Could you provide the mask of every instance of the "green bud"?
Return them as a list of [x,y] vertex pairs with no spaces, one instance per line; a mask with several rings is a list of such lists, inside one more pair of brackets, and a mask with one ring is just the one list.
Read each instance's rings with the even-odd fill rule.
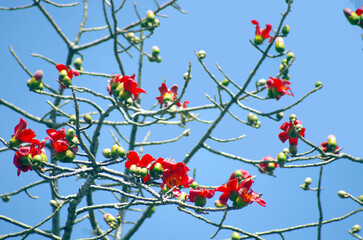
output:
[[128,32],[126,36],[127,39],[132,42],[135,40],[135,34],[132,32]]
[[133,164],[134,165],[131,165],[129,169],[131,174],[136,175],[138,174],[138,169],[137,165]]
[[284,116],[284,112],[279,112],[276,114],[276,118],[279,120],[281,120]]
[[272,172],[275,168],[275,163],[271,162],[267,164],[266,168],[267,172]]
[[38,166],[42,163],[43,159],[44,158],[40,155],[35,155],[33,158],[33,164],[37,166]]
[[66,158],[62,161],[67,162],[72,162],[75,158],[76,156],[77,155],[70,150],[67,150],[66,153]]
[[281,78],[287,80],[291,79],[290,78],[290,75],[287,75],[286,72],[285,73]]
[[293,52],[289,52],[287,55],[287,59],[286,57],[288,63],[289,62],[294,58],[295,58],[295,56]]
[[352,228],[352,232],[355,233],[359,233],[361,229],[361,226],[358,224],[354,225]]
[[69,121],[71,124],[75,124],[76,122],[76,115],[71,115],[69,119]]
[[166,103],[174,101],[174,99],[172,95],[173,94],[167,93],[165,93],[163,97],[163,102]]
[[52,199],[52,200],[49,201],[49,203],[51,206],[56,208],[57,206],[58,208],[58,204],[57,201]]
[[336,137],[333,135],[329,135],[327,141],[327,145],[328,151],[334,151],[337,145]]
[[185,72],[183,76],[184,80],[190,80],[192,78],[191,74],[188,78],[188,72],[186,72],[186,74]]
[[238,196],[236,200],[235,199],[235,204],[237,208],[242,208],[248,205],[249,203],[250,202],[246,202],[244,201],[242,196]]
[[304,181],[304,185],[308,187],[311,183],[312,181],[313,180],[309,177],[307,177]]
[[288,158],[290,153],[288,148],[284,148],[282,151]]
[[279,53],[281,53],[285,51],[285,46],[284,41],[282,37],[277,37],[275,41],[275,50]]
[[44,85],[41,81],[37,89],[38,90],[43,91],[44,87]]
[[256,35],[254,39],[254,43],[257,45],[261,45],[264,41],[265,39],[260,35]]
[[162,58],[159,56],[156,57],[156,62],[159,63],[162,61]]
[[127,153],[126,152],[124,148],[120,146],[119,145],[116,149],[117,153],[119,157],[125,157]]
[[235,170],[233,174],[235,178],[243,179],[243,172],[242,174],[241,170]]
[[357,25],[359,21],[359,16],[354,12],[350,9],[346,8],[345,9],[344,7],[343,12],[350,24],[355,25]]
[[231,240],[240,240],[240,236],[238,232],[234,232],[232,235]]
[[291,114],[289,117],[290,122],[294,123],[297,119],[297,116],[295,114]]
[[230,81],[228,79],[224,79],[221,83],[223,86],[227,87],[229,85]]
[[321,81],[317,81],[315,84],[315,87],[318,88],[323,86],[322,82]]
[[361,195],[357,198],[362,202],[363,202],[363,195]]
[[206,52],[204,50],[200,50],[198,53],[198,58],[200,59],[204,59],[206,56]]
[[135,44],[139,44],[140,42],[140,38],[136,36],[132,42]]
[[256,124],[258,120],[258,117],[254,114],[250,112],[247,117],[247,119],[248,123],[252,124]]
[[111,149],[107,148],[106,148],[104,149],[103,149],[102,153],[105,158],[111,158],[112,157],[111,153]]
[[63,152],[56,153],[55,156],[56,159],[61,161],[65,159],[66,157],[66,151],[61,151]]
[[148,169],[146,168],[141,168],[141,170],[139,172],[141,178],[142,178],[146,177],[148,173]]
[[289,34],[290,30],[290,29],[289,25],[284,25],[282,29],[282,34],[285,35],[285,36]]
[[298,150],[297,151],[297,146],[293,144],[292,143],[289,147],[289,151],[291,155],[295,156],[296,155]]
[[161,26],[160,25],[160,23],[159,19],[155,18],[154,22],[154,26],[157,27]]
[[198,183],[194,181],[190,186],[190,188],[195,189],[199,187]]
[[40,85],[41,81],[38,81],[33,77],[27,81],[27,85],[31,90],[38,89]]
[[66,70],[65,70],[61,70],[59,74],[59,77],[62,81],[68,74]]
[[302,131],[303,127],[301,124],[296,124],[295,127],[296,131],[298,132]]
[[261,122],[259,121],[258,120],[254,126],[256,129],[257,127],[257,129],[261,127]]
[[148,60],[151,62],[155,62],[156,59],[152,56],[148,56]]
[[281,63],[281,64],[286,65],[287,65],[287,59],[283,59]]
[[133,100],[130,96],[126,101],[125,103],[126,107],[132,106],[133,104]]
[[120,147],[116,144],[112,146],[111,150],[111,154],[112,158],[118,158],[119,156],[117,150],[118,147]]
[[341,198],[348,198],[349,195],[344,191],[343,190],[339,190],[337,193],[337,195]]
[[260,79],[257,83],[258,86],[262,86],[266,85],[266,80],[264,79]]
[[42,157],[42,162],[48,162],[48,159],[46,154],[43,153],[39,155]]
[[74,137],[75,136],[75,132],[74,129],[71,128],[67,130],[66,135],[66,139],[67,141],[71,141]]
[[3,202],[9,202],[10,200],[10,196],[6,195],[2,197]]
[[195,206],[204,207],[206,204],[206,198],[202,196],[197,196],[195,199]]
[[83,118],[86,123],[90,125],[91,125],[93,121],[91,115],[89,114],[85,114]]
[[214,202],[216,207],[219,208],[226,207],[226,205],[221,204],[219,200],[215,200],[215,202]]
[[278,164],[281,166],[284,166],[285,162],[286,164],[287,156],[282,152],[280,152],[277,157]]
[[69,88],[72,84],[72,80],[67,76],[66,76],[62,79],[62,83],[65,87]]
[[160,50],[157,46],[153,46],[152,49],[152,56],[156,57],[160,54]]
[[152,10],[148,10],[146,14],[146,20],[150,22],[154,22],[155,18],[155,15],[153,11]]
[[150,174],[152,178],[157,178],[163,173],[163,169],[161,164],[160,163],[156,163],[153,168],[152,170],[151,168]]
[[74,63],[74,67],[78,70],[81,70],[82,62],[83,62],[81,58],[79,57],[75,59],[73,65]]

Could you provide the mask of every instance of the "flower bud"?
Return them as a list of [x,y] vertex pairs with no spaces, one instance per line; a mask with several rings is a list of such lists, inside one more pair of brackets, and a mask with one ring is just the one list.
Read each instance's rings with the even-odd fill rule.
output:
[[282,32],[283,36],[284,34],[285,36],[289,34],[290,30],[290,29],[289,25],[284,25],[281,32]]
[[337,195],[341,198],[348,198],[349,195],[344,191],[343,190],[339,190],[337,193]]
[[39,82],[42,81],[43,73],[43,71],[42,70],[38,70],[34,73],[33,77],[35,80]]
[[216,207],[219,208],[226,207],[226,205],[221,204],[219,200],[215,200],[215,202],[214,202]]
[[42,163],[43,159],[44,158],[40,155],[35,155],[32,160],[33,160],[33,164],[36,166],[38,166]]
[[235,199],[235,204],[237,208],[242,208],[249,204],[249,202],[246,202],[244,201],[242,196],[238,196],[236,200]]
[[93,120],[92,119],[91,115],[89,114],[85,114],[83,118],[86,123],[90,125],[91,125]]
[[6,195],[2,197],[3,202],[9,202],[10,200],[10,196]]
[[297,120],[297,116],[295,114],[291,114],[289,117],[290,122],[293,123]]
[[230,81],[227,79],[225,79],[220,82],[224,87],[227,87],[229,85]]
[[188,76],[189,75],[187,71],[185,74],[184,72],[183,79],[186,80],[190,80],[192,78],[191,74],[188,78]]
[[37,89],[38,90],[43,91],[44,87],[44,85],[41,81]]
[[66,70],[65,71],[64,69],[60,71],[59,75],[59,79],[63,80],[68,74]]
[[17,139],[13,137],[9,140],[9,144],[14,147],[17,147],[23,142],[19,139]]
[[74,63],[74,67],[78,70],[81,70],[82,62],[83,62],[81,58],[79,57],[75,59],[73,65]]
[[67,162],[71,162],[75,159],[76,155],[75,153],[70,150],[67,150],[66,152],[66,156],[64,160],[62,161]]
[[279,112],[276,114],[276,118],[279,120],[281,120],[284,116],[284,112]]
[[286,163],[287,157],[283,152],[280,152],[277,157],[278,164],[281,166],[282,166]]
[[303,127],[301,124],[296,124],[295,127],[296,131],[298,132],[302,131]]
[[75,124],[76,122],[76,115],[71,115],[69,119],[69,121],[71,124]]
[[57,201],[52,199],[52,200],[49,201],[49,203],[51,206],[56,208],[57,206],[58,208],[58,204]]
[[134,165],[131,165],[129,169],[131,174],[136,175],[138,174],[138,169],[137,165],[133,164]]
[[128,32],[126,36],[127,39],[132,42],[135,40],[135,34],[132,32]]
[[31,89],[29,90],[33,90],[38,89],[41,83],[42,82],[38,81],[33,77],[27,81],[27,86]]
[[257,45],[261,45],[263,43],[264,39],[261,35],[256,35],[254,39],[254,43]]
[[163,169],[161,164],[160,163],[156,163],[153,168],[152,170],[151,168],[150,174],[152,178],[157,178],[163,173]]
[[315,87],[318,88],[323,86],[322,82],[321,81],[317,81],[315,84]]
[[155,18],[154,22],[154,26],[157,27],[161,26],[160,25],[160,23],[159,19]]
[[231,240],[240,240],[240,236],[238,232],[234,232],[232,235]]
[[72,84],[72,80],[67,76],[66,76],[62,79],[62,83],[65,87],[69,88]]
[[152,56],[156,57],[160,54],[160,50],[157,46],[153,46],[152,49]]
[[109,213],[105,213],[104,215],[104,219],[107,224],[112,228],[115,228],[116,226],[116,218],[110,214]]
[[132,42],[135,44],[139,44],[140,42],[140,38],[136,36]]
[[334,151],[337,145],[336,137],[333,135],[329,135],[327,141],[327,145],[328,151]]
[[234,178],[243,179],[243,174],[241,170],[235,170],[233,174]]
[[361,195],[357,198],[362,202],[363,202],[363,195]]
[[354,225],[352,228],[352,232],[355,233],[359,233],[361,229],[361,226],[358,224]]
[[140,177],[142,178],[146,177],[148,173],[148,169],[146,168],[141,168],[141,170],[139,172]]
[[257,127],[257,129],[261,127],[261,122],[259,121],[258,120],[254,126],[256,129]]
[[118,158],[119,156],[117,151],[118,145],[116,144],[112,146],[111,150],[111,154],[112,158]]
[[344,8],[343,11],[344,14],[347,19],[350,23],[350,24],[355,25],[357,25],[359,21],[359,16],[354,12],[352,10],[348,8]]
[[156,57],[156,62],[159,63],[162,61],[162,58],[159,56]]
[[75,132],[74,129],[70,128],[71,129],[68,129],[65,136],[67,141],[71,141],[74,137],[75,136]]
[[268,82],[264,79],[260,79],[257,83],[258,86],[262,86],[266,85],[266,82]]
[[257,116],[250,112],[247,117],[247,119],[248,123],[252,124],[256,124],[256,123],[258,120]]
[[312,180],[310,177],[307,177],[304,181],[304,185],[307,186],[309,186],[311,184]]
[[155,18],[155,15],[153,11],[152,10],[148,10],[146,14],[146,20],[150,22],[154,22]]
[[202,196],[200,196],[200,195],[196,197],[195,200],[195,206],[204,207],[206,204],[206,198]]
[[112,157],[111,153],[111,149],[107,148],[106,148],[104,149],[103,149],[102,153],[105,158],[111,158]]
[[267,164],[266,168],[267,172],[272,173],[275,168],[275,163],[271,162]]
[[297,146],[295,144],[291,144],[289,147],[289,152],[294,156],[297,154],[298,150],[297,151]]
[[200,50],[198,53],[198,58],[200,59],[204,59],[206,56],[206,52],[204,50]]
[[126,101],[125,103],[126,107],[132,106],[133,104],[133,100],[130,96]]
[[46,154],[45,153],[41,153],[40,155],[42,158],[42,162],[48,162],[48,159]]
[[193,182],[190,186],[190,188],[195,189],[199,187],[197,186],[199,186],[197,182],[193,181]]
[[275,50],[279,53],[281,53],[285,51],[285,46],[284,41],[282,37],[277,37],[275,41]]
[[65,159],[66,157],[66,151],[61,151],[63,152],[56,153],[55,156],[56,159],[61,161]]
[[288,148],[284,148],[282,151],[288,158],[290,153]]
[[293,59],[295,58],[295,56],[293,52],[290,52],[288,53],[286,58],[288,63]]

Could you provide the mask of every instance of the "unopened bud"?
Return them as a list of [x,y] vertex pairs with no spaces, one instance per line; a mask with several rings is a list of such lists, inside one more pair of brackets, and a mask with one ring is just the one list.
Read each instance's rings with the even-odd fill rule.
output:
[[158,46],[153,46],[152,49],[152,54],[155,58],[156,57],[160,54],[160,50]]
[[206,204],[206,198],[203,196],[197,196],[195,199],[195,206],[204,207]]
[[141,168],[141,170],[139,172],[140,177],[142,178],[146,177],[148,173],[148,169],[146,168]]
[[128,32],[126,36],[127,39],[131,41],[134,41],[135,39],[135,34],[132,32]]
[[287,62],[290,62],[293,58],[294,60],[295,56],[293,52],[290,52],[288,53],[286,58]]
[[204,59],[206,56],[206,52],[204,50],[200,50],[198,53],[198,58],[200,59]]
[[10,196],[6,195],[2,197],[3,202],[9,202],[10,200]]
[[40,81],[42,81],[43,73],[43,71],[41,70],[37,70],[34,74],[33,76],[35,80]]
[[197,182],[194,181],[190,186],[190,188],[196,189],[197,187],[198,189],[198,185],[199,186]]
[[285,154],[286,153],[280,152],[277,157],[278,164],[281,166],[282,166],[286,163],[287,157]]
[[291,144],[289,147],[289,152],[294,156],[297,154],[298,150],[297,151],[297,146],[295,144]]
[[328,151],[332,151],[335,150],[335,149],[337,145],[336,137],[335,136],[331,134],[330,136],[329,134],[327,141],[327,145]]
[[361,226],[358,224],[354,225],[352,228],[352,232],[355,233],[359,233],[361,229]]
[[221,204],[219,200],[215,200],[215,202],[214,202],[216,207],[219,208],[225,207],[227,206],[222,204],[222,202]]
[[193,77],[192,76],[188,74],[188,72],[186,72],[185,74],[184,72],[183,79],[185,80],[189,80]]
[[321,81],[317,81],[316,83],[315,81],[315,87],[318,88],[323,86],[323,83]]
[[289,117],[290,122],[293,123],[297,120],[297,116],[295,114],[291,114]]
[[231,240],[240,240],[240,236],[238,232],[234,232],[232,235]]
[[159,54],[156,58],[156,62],[159,63],[162,61],[161,55],[160,57]]
[[91,125],[93,120],[92,119],[91,115],[89,114],[85,114],[83,118],[86,123],[90,125]]
[[281,53],[285,51],[285,46],[284,41],[282,37],[277,37],[275,41],[275,50],[279,53]]
[[111,153],[111,149],[107,148],[106,148],[104,149],[103,149],[102,153],[105,158],[111,158],[112,157]]
[[307,186],[309,186],[311,184],[312,180],[310,177],[308,177],[304,180],[304,184]]
[[343,11],[344,14],[347,19],[350,23],[350,24],[354,25],[358,24],[359,20],[359,16],[354,12],[350,9],[348,8],[344,8]]
[[74,129],[71,128],[67,130],[66,134],[65,138],[66,136],[67,141],[71,141],[74,137],[75,136],[75,132]]
[[279,112],[276,114],[276,118],[279,120],[281,120],[284,116],[284,112]]
[[221,83],[223,86],[227,87],[228,86],[230,81],[228,79],[224,79]]
[[67,76],[66,76],[62,79],[62,83],[65,87],[69,88],[72,84],[72,80]]
[[284,25],[281,32],[282,32],[283,36],[284,34],[285,36],[289,34],[290,30],[290,29],[289,25]]
[[53,207],[58,207],[58,205],[56,201],[57,200],[53,200],[53,199],[49,201],[49,204]]
[[256,35],[254,39],[254,43],[257,45],[261,45],[265,39],[260,35]]
[[268,82],[264,79],[260,79],[257,83],[258,86],[262,86],[266,85],[266,82]]
[[152,10],[148,10],[146,16],[147,21],[152,22],[154,22],[155,18],[155,15],[153,11]]
[[68,74],[69,73],[65,70],[61,70],[59,74],[59,79],[63,80]]
[[71,115],[69,119],[69,121],[71,124],[75,124],[76,122],[76,115]]
[[71,162],[75,159],[76,155],[75,153],[70,150],[67,150],[66,152],[66,156],[64,160],[62,161],[67,162]]
[[363,202],[363,195],[361,195],[357,198],[362,202]]
[[340,190],[337,192],[337,195],[341,198],[348,198],[349,194],[348,196],[348,193],[344,192],[346,191]]
[[79,58],[79,57],[75,59],[73,65],[74,63],[74,67],[78,70],[81,70],[82,62],[83,62],[81,58]]
[[290,153],[288,148],[284,148],[282,151],[288,158]]
[[257,116],[254,114],[250,112],[247,117],[247,121],[251,124],[256,124],[256,123],[258,120]]

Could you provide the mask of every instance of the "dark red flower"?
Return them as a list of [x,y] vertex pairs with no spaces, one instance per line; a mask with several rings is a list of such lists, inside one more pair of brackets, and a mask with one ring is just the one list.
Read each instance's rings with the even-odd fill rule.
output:
[[183,187],[188,188],[193,181],[193,179],[189,177],[187,172],[191,170],[186,166],[186,164],[182,162],[175,163],[168,160],[163,160],[161,164],[163,169],[163,174],[161,178],[163,182],[162,182],[161,186],[162,190],[165,186],[169,189],[175,187],[177,188],[173,191],[176,196],[180,195],[180,191],[177,187]]
[[[76,70],[70,69],[70,70],[63,64],[57,64],[56,67],[59,72],[62,72],[60,71],[65,70],[67,72],[67,76],[68,76],[71,81],[73,77],[73,75],[78,76],[81,74]],[[62,88],[66,88],[66,86],[64,86],[64,85],[60,83]],[[59,82],[61,82],[60,79],[59,80],[58,78]]]
[[32,168],[30,164],[30,160],[28,158],[29,153],[30,155],[31,150],[31,146],[27,146],[25,147],[21,147],[20,146],[19,151],[16,152],[14,156],[13,163],[18,169],[17,171],[17,175],[19,176],[21,172],[27,172],[28,170],[32,171]]
[[26,129],[27,124],[26,121],[21,118],[19,124],[16,125],[14,129],[14,134],[10,140],[11,145],[15,146],[19,146],[20,144],[24,142],[29,143],[39,144],[39,140],[33,138],[36,136],[35,132],[31,129]]
[[166,107],[168,101],[174,101],[177,97],[176,98],[178,87],[177,85],[173,85],[169,91],[165,83],[162,83],[161,87],[158,88],[161,95],[158,97],[156,97],[156,98],[161,105],[164,103]]
[[190,202],[195,202],[196,198],[198,197],[202,197],[206,199],[207,198],[209,199],[213,197],[215,192],[215,190],[213,189],[208,189],[200,188],[202,189],[197,188],[199,189],[190,189],[189,193],[190,194],[186,195],[186,200]]
[[336,137],[333,135],[329,135],[327,141],[321,143],[321,149],[325,152],[332,152],[337,154],[340,152],[336,150],[340,149],[336,142]]
[[[251,23],[255,25],[256,25],[255,36],[259,36],[262,37],[262,41],[261,42],[257,42],[255,41],[256,44],[262,44],[265,39],[269,38],[269,42],[271,42],[273,38],[274,37],[270,36],[270,32],[272,29],[272,25],[270,24],[266,24],[266,28],[260,28],[259,24],[257,20],[252,20]],[[256,37],[255,38],[256,40]]]
[[269,77],[269,81],[268,79],[266,83],[266,87],[268,90],[268,96],[271,98],[276,98],[276,100],[279,100],[284,94],[294,96],[290,87],[286,86],[292,84],[287,80],[282,79],[282,80]]
[[[301,128],[301,129],[299,132],[295,129],[293,127],[291,122],[286,122],[281,125],[280,129],[283,130],[278,136],[280,140],[284,143],[288,138],[289,140],[289,144],[297,145],[298,143],[298,134],[303,137],[305,137],[305,128]],[[296,125],[300,124],[301,126],[301,122],[300,120],[296,120],[294,123],[296,129]]]
[[[125,162],[125,166],[128,170],[133,165],[135,165],[141,168],[148,168],[151,162],[155,160],[151,155],[147,154],[142,157],[140,161],[140,159],[138,155],[135,151],[130,150],[128,154],[128,161]],[[150,177],[149,172],[144,178],[143,176],[143,181],[146,182],[150,180]]]
[[[274,169],[278,167],[279,165],[274,158],[270,156],[267,156],[262,159],[262,160],[267,162],[263,162],[259,164],[260,168],[259,171],[262,173],[266,173],[270,175],[273,173]],[[270,162],[273,161],[275,162]]]

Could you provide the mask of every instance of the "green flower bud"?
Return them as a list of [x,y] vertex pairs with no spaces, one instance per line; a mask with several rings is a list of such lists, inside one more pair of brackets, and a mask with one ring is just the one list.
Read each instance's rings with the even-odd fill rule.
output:
[[250,202],[246,202],[244,201],[242,196],[238,196],[235,201],[235,206],[238,208],[242,208],[248,205],[249,203]]
[[137,165],[134,164],[130,166],[129,170],[131,174],[136,175],[139,173]]
[[127,39],[132,42],[135,40],[135,34],[132,32],[128,32],[126,36]]
[[283,65],[287,65],[287,59],[283,59],[281,63]]
[[140,42],[140,38],[136,36],[132,42],[135,44],[139,44]]
[[289,117],[290,122],[294,123],[297,119],[297,116],[295,114],[291,114]]
[[117,222],[115,217],[108,213],[105,213],[103,217],[104,217],[105,222],[112,228],[116,228],[116,226]]
[[91,115],[89,114],[85,114],[83,118],[86,123],[90,125],[91,125],[93,121]]
[[363,195],[361,195],[357,198],[362,202],[363,202]]
[[322,82],[321,81],[317,81],[315,84],[315,87],[318,88],[323,86]]
[[295,58],[295,56],[293,52],[289,52],[287,55],[287,59],[286,57],[288,63],[289,62],[294,58]]
[[173,94],[167,93],[165,93],[163,97],[163,101],[166,105],[169,101],[170,102],[174,101],[174,99],[172,95]]
[[75,59],[73,65],[74,63],[74,67],[78,70],[81,70],[82,62],[83,62],[81,58],[79,57]]
[[161,26],[160,25],[160,23],[159,19],[155,18],[154,22],[154,26],[157,27]]
[[281,53],[285,51],[285,46],[284,41],[282,37],[277,37],[275,41],[275,50],[279,53]]
[[190,80],[192,78],[191,74],[188,78],[188,72],[186,72],[185,74],[184,72],[183,79],[186,80]]
[[243,172],[242,174],[241,170],[235,170],[233,174],[234,177],[236,178],[243,179]]
[[301,124],[296,124],[295,127],[296,131],[298,132],[302,131],[303,127]]
[[67,141],[71,141],[74,137],[75,136],[75,132],[74,129],[71,128],[67,130],[66,135],[66,139]]
[[152,49],[152,56],[156,57],[160,54],[160,50],[157,46],[153,46]]
[[240,236],[238,232],[234,232],[232,235],[231,240],[240,240]]
[[225,80],[221,81],[221,84],[226,87],[229,85],[230,81],[227,79],[223,79]]
[[258,86],[262,86],[266,85],[266,80],[264,79],[260,79],[257,83]]
[[267,172],[272,172],[275,168],[275,163],[271,162],[267,164],[266,168]]
[[204,207],[206,204],[206,198],[202,196],[197,196],[195,199],[195,206]]
[[256,124],[258,120],[258,117],[254,114],[250,112],[247,117],[247,119],[248,123],[252,124]]
[[133,104],[133,100],[130,96],[126,101],[125,103],[126,107],[132,106]]
[[286,72],[285,73],[281,78],[287,80],[291,79],[290,78],[290,75],[287,75]]
[[361,226],[358,224],[354,225],[352,228],[352,232],[355,233],[359,233],[361,229]]
[[329,135],[327,141],[327,145],[328,151],[334,151],[337,145],[336,137],[333,135]]
[[55,156],[56,159],[61,161],[65,159],[66,157],[66,151],[61,151],[63,152],[56,153]]
[[76,156],[77,155],[70,150],[67,150],[66,153],[66,158],[62,161],[67,162],[72,162],[75,158]]
[[51,206],[56,208],[57,206],[58,208],[58,204],[57,201],[52,199],[52,200],[49,201],[49,203]]
[[348,198],[349,195],[344,191],[343,190],[339,190],[337,193],[337,195],[341,198]]
[[146,168],[141,168],[141,170],[139,172],[141,178],[142,178],[146,177],[148,173],[148,169]]
[[281,120],[284,116],[284,112],[279,112],[276,114],[276,118],[279,120]]
[[290,153],[288,148],[284,148],[282,151],[288,158]]
[[298,150],[297,151],[297,146],[293,144],[292,143],[289,147],[289,151],[291,155],[295,156],[297,154]]
[[226,207],[226,205],[221,204],[219,200],[215,200],[215,202],[214,202],[216,207],[219,208]]
[[159,56],[156,57],[156,62],[159,63],[162,61],[162,58]]
[[256,35],[254,39],[254,43],[257,45],[261,45],[264,41],[265,39],[260,35]]
[[76,115],[71,115],[69,119],[69,121],[71,124],[75,124],[76,122]]
[[278,164],[281,166],[284,166],[285,162],[286,164],[287,156],[284,154],[286,153],[280,152],[277,157]]
[[62,81],[64,78],[64,76],[65,78],[68,74],[66,70],[61,70],[59,74],[59,77]]
[[312,181],[313,180],[309,177],[307,177],[304,181],[304,185],[308,187],[311,183]]
[[204,50],[200,50],[198,53],[198,58],[200,59],[204,59],[206,56],[206,52]]
[[359,16],[354,12],[352,10],[348,8],[344,8],[343,11],[343,12],[350,24],[355,25],[357,25],[359,21]]
[[150,174],[152,178],[159,178],[159,176],[163,173],[163,169],[161,164],[160,163],[156,163],[153,168],[152,170],[151,168]]
[[42,164],[43,158],[41,155],[35,155],[33,158],[33,164],[36,166],[40,166],[41,162]]
[[65,76],[62,80],[62,85],[63,85],[68,88],[72,85],[72,80],[67,76]]
[[146,20],[150,22],[154,22],[155,18],[155,15],[153,11],[152,10],[148,10],[146,16]]
[[156,59],[152,56],[148,56],[148,60],[151,62],[155,62]]
[[41,82],[36,80],[33,76],[32,78],[27,81],[27,85],[31,90],[38,89],[39,87]]
[[38,90],[43,91],[44,87],[44,85],[41,81],[37,89]]
[[290,29],[289,25],[284,25],[281,32],[282,32],[283,36],[284,34],[285,36],[289,34],[290,30]]
[[119,145],[116,149],[117,153],[119,157],[125,157],[127,153],[126,152],[124,148],[120,146]]
[[14,147],[18,147],[22,142],[22,141],[13,137],[9,140],[10,145]]
[[119,146],[116,144],[112,146],[111,150],[111,154],[112,158],[118,158],[119,157],[117,149]]
[[48,162],[48,159],[46,154],[43,153],[39,155],[42,157],[42,162],[45,163],[43,162]]
[[199,187],[198,183],[194,181],[190,186],[190,188],[195,189]]
[[258,120],[254,126],[256,129],[257,127],[257,129],[261,127],[261,122],[259,121]]
[[111,149],[107,148],[106,148],[104,149],[103,149],[102,153],[105,158],[111,158],[112,157],[111,153]]
[[10,200],[10,196],[6,195],[2,197],[3,202],[9,202]]

